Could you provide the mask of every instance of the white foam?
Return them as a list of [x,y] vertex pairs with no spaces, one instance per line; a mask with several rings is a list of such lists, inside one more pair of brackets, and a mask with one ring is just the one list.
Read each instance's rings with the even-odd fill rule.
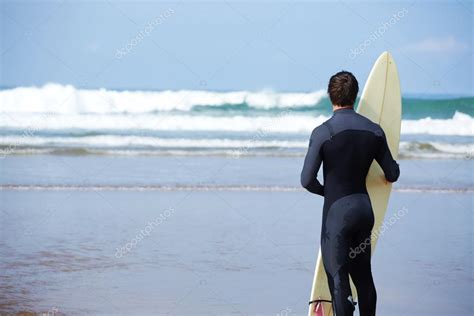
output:
[[427,142],[423,143],[417,142],[406,142],[402,141],[400,144],[400,152],[404,157],[425,158],[460,158],[471,159],[474,154],[474,143],[462,143],[454,144],[438,142]]
[[327,93],[323,90],[305,93],[279,93],[268,90],[255,92],[247,91],[221,92],[184,90],[176,91],[114,91],[102,89],[94,90],[77,89],[70,85],[62,85],[49,83],[41,87],[21,87],[0,91],[0,112],[7,113],[48,113],[65,114],[98,113],[102,114],[111,113],[145,113],[157,111],[167,111],[176,110],[189,111],[196,105],[217,106],[228,104],[235,105],[246,103],[252,107],[264,109],[275,108],[289,108],[297,106],[307,106],[316,105]]
[[[53,115],[49,114],[5,113],[0,116],[0,126],[4,128],[21,129],[30,134],[40,130],[76,129],[92,131],[123,130],[137,129],[153,131],[203,131],[258,132],[262,131],[270,133],[310,133],[314,127],[324,122],[329,117],[321,115],[315,117],[299,114],[287,114],[276,116],[263,116],[251,117],[239,115],[233,116],[183,115],[162,113],[158,114],[142,114],[136,115],[118,114],[110,115],[88,114]],[[456,112],[451,119],[434,119],[428,118],[417,120],[403,120],[401,133],[406,135],[411,134],[444,135],[474,136],[474,118],[464,113]]]
[[419,134],[442,135],[451,135],[474,136],[474,118],[467,114],[456,111],[451,119],[433,119],[429,117],[417,120],[402,120],[402,134]]
[[[255,154],[262,150],[266,151],[273,150],[275,154],[286,154],[290,153],[304,155],[308,142],[304,140],[287,140],[259,138],[257,134],[254,138],[235,139],[219,138],[164,138],[148,136],[129,136],[105,135],[78,137],[40,137],[32,135],[23,135],[21,136],[6,136],[0,137],[0,144],[3,148],[0,152],[4,154],[28,152],[28,149],[40,150],[46,148],[63,149],[67,148],[88,149],[98,149],[109,151],[113,154],[123,154],[123,150],[130,154],[152,154],[157,150],[163,153],[184,155],[189,154],[195,154],[198,150],[207,153],[213,152],[217,154],[231,155],[238,154]],[[474,144],[453,144],[438,142],[429,142],[423,143],[402,141],[400,145],[400,152],[403,157],[434,158],[471,158],[474,152]]]
[[262,131],[269,132],[306,133],[326,120],[326,116],[312,117],[299,115],[265,116],[256,117],[236,116],[230,116],[182,115],[169,114],[129,115],[124,114],[108,115],[98,115],[94,114],[84,115],[66,115],[14,114],[10,113],[5,115],[0,115],[0,127],[24,130],[30,134],[42,130],[77,129],[96,131],[139,129],[153,131],[212,131],[257,132]]
[[73,146],[80,147],[96,147],[129,148],[138,147],[161,148],[253,148],[303,148],[307,145],[307,141],[266,140],[254,139],[245,139],[241,140],[227,139],[204,139],[166,138],[135,136],[122,136],[108,135],[106,136],[68,137],[45,137],[23,136],[8,136],[0,138],[0,145],[7,146],[11,145],[18,146],[42,146],[69,147]]
[[[193,184],[185,185],[162,185],[158,184],[152,185],[114,185],[100,184],[78,185],[70,184],[48,185],[35,184],[31,185],[25,184],[0,184],[0,190],[10,190],[27,191],[31,190],[44,191],[129,191],[246,191],[263,192],[267,191],[274,192],[290,192],[305,191],[299,186],[258,185],[231,185],[209,184],[197,185]],[[442,193],[461,193],[468,194],[474,192],[474,188],[440,188],[406,187],[395,187],[392,191],[401,192],[419,192]]]
[[[0,91],[0,126],[4,128],[22,129],[29,133],[40,130],[77,129],[90,131],[142,129],[153,131],[220,131],[253,132],[262,131],[280,133],[310,133],[313,128],[329,118],[322,115],[314,117],[309,114],[290,110],[298,106],[310,106],[316,104],[327,95],[323,90],[306,93],[279,93],[271,91],[252,92],[248,91],[223,92],[201,91],[112,91],[103,89],[93,90],[77,89],[69,85],[48,84],[42,87],[22,87]],[[402,134],[453,135],[474,136],[474,118],[467,114],[456,112],[452,118],[442,119],[425,118],[416,120],[402,120]],[[241,104],[246,102],[250,106],[261,109],[281,108],[281,115],[272,117],[268,114],[257,116],[247,116],[243,113],[224,116],[207,115],[190,111],[195,105],[218,106],[226,104]],[[168,112],[172,110],[180,110],[184,113]]]

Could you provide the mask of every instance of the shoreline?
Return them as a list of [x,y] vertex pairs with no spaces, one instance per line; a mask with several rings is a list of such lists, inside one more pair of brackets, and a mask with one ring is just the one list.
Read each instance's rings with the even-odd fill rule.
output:
[[[238,185],[38,185],[4,184],[0,186],[0,191],[133,191],[159,191],[163,192],[186,191],[194,191],[198,192],[217,191],[242,192],[305,192],[306,190],[300,187],[292,186]],[[391,192],[414,193],[443,193],[447,194],[454,193],[467,194],[474,193],[474,187],[464,188],[435,188],[413,187],[394,187]]]

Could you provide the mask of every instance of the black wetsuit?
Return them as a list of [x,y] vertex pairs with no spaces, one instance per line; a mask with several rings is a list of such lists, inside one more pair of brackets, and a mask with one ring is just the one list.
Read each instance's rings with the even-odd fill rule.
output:
[[[321,236],[321,246],[323,261],[329,284],[336,316],[353,315],[354,308],[349,280],[349,274],[357,288],[360,316],[375,316],[376,292],[372,277],[370,261],[371,255],[370,235],[374,224],[374,215],[366,187],[366,177],[374,158],[382,168],[388,181],[393,182],[399,178],[399,166],[392,157],[382,128],[368,119],[358,114],[351,108],[344,108],[335,111],[331,118],[313,130],[301,175],[301,185],[310,192],[324,196],[324,201]],[[320,184],[316,177],[321,164],[323,163],[324,186]],[[364,249],[356,253],[354,249]]]

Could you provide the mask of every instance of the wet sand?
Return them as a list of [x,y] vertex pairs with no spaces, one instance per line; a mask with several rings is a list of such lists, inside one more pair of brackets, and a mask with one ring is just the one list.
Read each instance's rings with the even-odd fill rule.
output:
[[[1,191],[2,203],[9,206],[1,212],[2,232],[1,254],[2,286],[2,311],[30,310],[46,311],[56,308],[64,314],[103,314],[182,315],[191,313],[199,315],[275,315],[286,310],[295,315],[302,315],[306,309],[319,239],[321,201],[304,192],[69,192],[40,191],[35,192]],[[374,275],[378,291],[378,310],[381,315],[428,315],[436,313],[467,315],[472,308],[470,301],[470,288],[472,280],[472,196],[464,194],[394,193],[389,210],[391,214],[404,207],[409,211],[385,232],[378,246],[373,262]]]
[[[190,188],[183,190],[133,190],[138,185],[157,185],[172,184],[173,175],[164,160],[60,157],[85,175],[83,179],[61,169],[56,157],[28,157],[18,157],[0,162],[3,171],[1,196],[0,281],[0,311],[7,314],[22,311],[75,315],[302,315],[306,312],[319,242],[322,199],[301,190],[258,190],[265,186],[277,187],[286,184],[297,187],[292,177],[300,166],[297,160],[242,160],[210,159],[209,166],[224,166],[214,179],[208,177],[212,170],[198,168],[206,164],[189,159],[182,159],[177,178]],[[472,315],[472,193],[466,192],[473,177],[465,174],[472,166],[472,161],[402,161],[402,170],[408,170],[392,195],[386,220],[403,208],[406,214],[390,223],[379,242],[373,261],[373,269],[378,295],[378,315]],[[79,190],[46,186],[79,183],[87,188]],[[37,189],[6,188],[7,183],[18,185],[40,185]],[[131,190],[107,189],[104,185],[127,185]],[[237,186],[236,190],[225,190],[226,185]],[[245,184],[252,185],[256,190],[245,190]],[[185,176],[186,169],[198,170],[198,174],[190,172]],[[191,189],[198,184],[209,189]],[[267,173],[271,167],[282,172]],[[96,177],[86,182],[88,174]]]

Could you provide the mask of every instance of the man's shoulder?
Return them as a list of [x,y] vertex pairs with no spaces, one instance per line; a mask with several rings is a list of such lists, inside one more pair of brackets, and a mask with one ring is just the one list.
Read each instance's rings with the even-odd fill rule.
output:
[[331,118],[330,118],[314,128],[312,132],[311,137],[314,139],[318,139],[322,141],[323,141],[330,138],[330,133],[329,128],[327,125]]
[[356,113],[358,118],[363,126],[368,130],[372,132],[377,136],[382,136],[383,134],[383,130],[380,125],[374,122],[368,118],[358,113]]

